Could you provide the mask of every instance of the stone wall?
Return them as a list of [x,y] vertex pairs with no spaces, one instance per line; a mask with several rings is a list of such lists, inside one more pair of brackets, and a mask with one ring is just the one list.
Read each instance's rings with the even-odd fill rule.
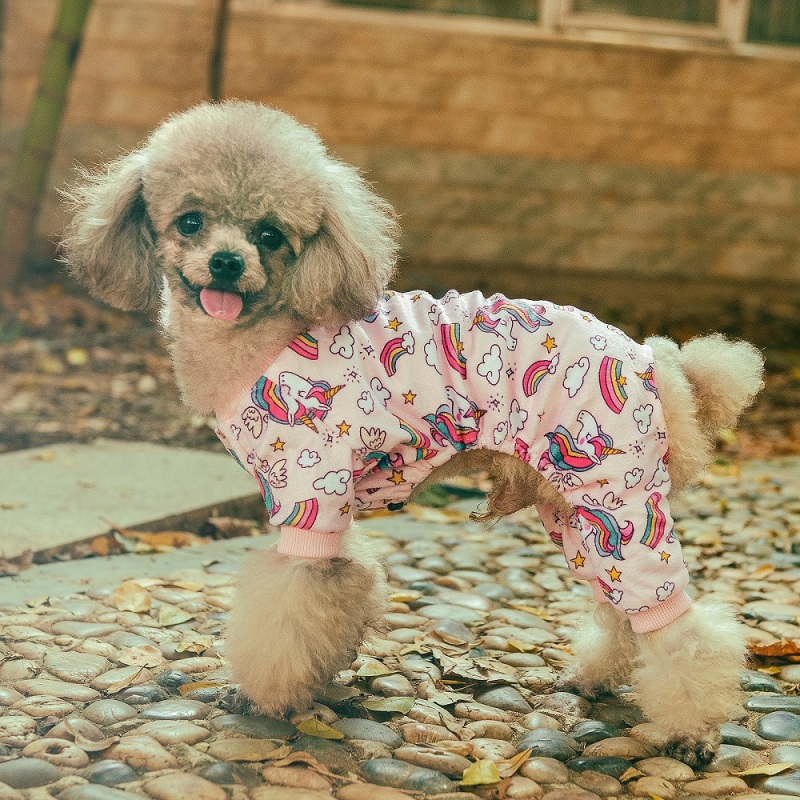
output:
[[[429,286],[486,284],[515,294],[591,283],[596,305],[608,304],[631,287],[650,287],[647,300],[658,307],[672,291],[679,306],[688,302],[683,287],[709,284],[731,297],[772,286],[778,299],[797,298],[800,271],[800,49],[748,48],[746,53],[592,43],[547,36],[528,23],[392,13],[295,2],[232,0],[226,48],[224,93],[276,105],[316,128],[337,155],[360,166],[401,215],[406,276]],[[66,183],[75,163],[97,163],[134,144],[165,115],[204,98],[216,0],[96,0],[77,70],[52,184]],[[6,167],[22,126],[55,7],[55,0],[6,0],[5,40],[0,91],[0,170]],[[43,237],[56,238],[63,219],[53,192],[39,226]]]

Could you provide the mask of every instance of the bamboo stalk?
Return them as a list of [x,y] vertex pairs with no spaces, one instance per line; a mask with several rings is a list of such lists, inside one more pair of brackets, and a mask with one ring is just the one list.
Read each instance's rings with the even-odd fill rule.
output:
[[93,0],[61,0],[56,24],[48,44],[36,94],[31,105],[23,138],[10,178],[8,193],[0,202],[0,287],[8,286],[16,276],[24,260],[34,232],[66,104],[70,80],[79,51],[85,24]]

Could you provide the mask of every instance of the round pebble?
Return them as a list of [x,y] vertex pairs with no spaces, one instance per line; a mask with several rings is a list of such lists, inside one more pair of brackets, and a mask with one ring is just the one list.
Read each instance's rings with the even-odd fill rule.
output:
[[572,770],[576,772],[581,772],[589,770],[597,772],[617,778],[621,777],[632,765],[631,762],[625,759],[611,756],[607,757],[588,757],[582,756],[567,762],[567,766]]
[[113,759],[104,759],[86,767],[82,774],[91,783],[112,786],[123,783],[127,783],[138,779],[138,774],[130,766],[120,761]]
[[83,710],[83,715],[85,719],[102,726],[109,725],[136,717],[138,713],[132,706],[115,699],[104,699],[91,704]]
[[379,742],[387,745],[393,749],[401,746],[403,742],[401,736],[384,724],[366,719],[344,718],[334,722],[331,726],[345,735],[346,739],[355,739]]
[[543,728],[539,728],[524,734],[518,743],[517,748],[518,752],[531,749],[530,755],[536,757],[546,757],[564,761],[574,759],[580,748],[577,742],[561,731]]
[[228,796],[224,789],[198,775],[176,772],[159,776],[143,783],[143,788],[146,793],[157,800],[185,800],[190,797],[194,800],[227,800]]
[[755,694],[746,700],[744,705],[747,710],[761,713],[770,712],[782,711],[795,713],[800,712],[800,696],[790,696],[779,694]]
[[411,791],[427,792],[431,794],[453,791],[456,787],[453,782],[441,773],[430,769],[422,768],[400,760],[390,759],[376,759],[361,763],[361,770],[367,780],[378,785],[404,789]]
[[85,767],[89,762],[89,757],[85,751],[70,741],[50,737],[29,743],[22,751],[22,756],[41,759],[59,767],[65,767],[79,769]]
[[136,729],[138,733],[149,735],[164,746],[182,743],[193,745],[210,738],[211,734],[207,729],[185,720],[163,720],[159,719],[145,723]]
[[575,725],[570,731],[570,736],[579,743],[588,745],[602,740],[620,736],[618,729],[606,723],[593,720],[586,720]]
[[110,665],[107,659],[99,656],[84,653],[59,651],[47,654],[43,660],[44,667],[48,672],[64,681],[74,683],[87,683],[108,670]]
[[227,731],[249,737],[258,738],[267,738],[286,739],[298,733],[295,726],[288,722],[268,717],[251,717],[232,714],[214,718],[211,722],[212,727],[218,731]]
[[48,761],[38,758],[21,757],[16,759],[0,763],[0,782],[16,789],[27,789],[46,785],[54,782],[62,776],[61,769]]
[[394,758],[407,762],[416,766],[434,770],[453,778],[461,778],[463,772],[472,764],[469,760],[462,756],[455,753],[411,745],[403,745],[394,751]]
[[203,719],[209,715],[212,709],[206,704],[196,701],[183,698],[181,699],[170,699],[159,702],[144,709],[140,714],[140,718],[155,720],[184,720]]
[[531,712],[531,707],[518,691],[511,686],[501,685],[483,691],[475,694],[475,700],[483,704],[506,711],[516,712],[526,714]]
[[535,781],[540,784],[559,784],[566,783],[569,779],[569,771],[565,764],[558,760],[547,757],[533,757],[526,760],[520,768],[519,773]]
[[663,777],[651,776],[647,776],[637,780],[630,785],[630,793],[635,796],[648,798],[657,797],[663,798],[663,800],[672,800],[676,795],[676,789],[674,785]]
[[755,728],[756,733],[763,738],[773,741],[795,741],[800,740],[800,715],[786,711],[777,711],[767,714],[757,721]]

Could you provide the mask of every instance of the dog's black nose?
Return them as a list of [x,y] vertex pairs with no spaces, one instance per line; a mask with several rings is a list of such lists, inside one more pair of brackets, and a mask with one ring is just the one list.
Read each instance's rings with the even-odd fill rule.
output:
[[237,280],[243,273],[245,269],[245,263],[242,257],[237,253],[226,251],[220,251],[211,256],[209,263],[209,268],[213,277],[219,280],[227,283],[231,283]]

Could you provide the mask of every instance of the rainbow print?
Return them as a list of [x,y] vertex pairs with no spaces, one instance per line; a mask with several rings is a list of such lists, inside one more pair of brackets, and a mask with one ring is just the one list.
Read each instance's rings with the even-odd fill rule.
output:
[[453,323],[440,325],[440,332],[443,351],[448,364],[463,378],[466,378],[466,360],[463,354],[463,343],[461,339],[460,323]]
[[598,583],[602,589],[603,593],[608,599],[613,601],[614,598],[613,591],[610,585],[605,582],[601,579],[597,578]]
[[530,397],[535,394],[545,376],[549,374],[554,374],[557,366],[559,358],[557,354],[553,359],[546,359],[537,361],[530,365],[524,374],[522,381],[522,388],[526,397]]
[[559,548],[563,549],[563,532],[556,530],[552,531],[548,531],[548,535],[552,542]]
[[588,528],[595,539],[595,547],[599,555],[603,557],[610,556],[617,560],[624,560],[622,553],[622,546],[630,543],[633,533],[633,524],[627,520],[622,527],[610,513],[603,509],[591,509],[583,507],[578,507],[575,512],[584,529]]
[[316,498],[313,498],[295,503],[291,511],[284,521],[274,524],[277,524],[304,529],[312,529],[317,518],[318,510],[318,502]]
[[416,449],[416,461],[432,458],[439,452],[434,449],[430,449],[431,441],[427,435],[416,429],[401,419],[399,421],[400,427],[409,437],[407,445]]
[[394,376],[397,370],[397,363],[401,356],[405,355],[408,351],[404,345],[404,340],[402,336],[389,340],[384,346],[381,353],[381,362],[388,376],[390,377]]
[[602,396],[608,408],[615,413],[620,414],[628,398],[625,389],[626,380],[622,373],[622,361],[607,356],[602,359],[599,374],[599,383]]
[[318,347],[318,341],[310,333],[306,332],[301,334],[289,344],[289,349],[301,356],[310,360],[317,360],[319,352]]
[[654,492],[648,499],[645,505],[646,513],[646,519],[645,532],[640,542],[654,550],[660,543],[666,531],[667,523],[667,515],[659,508],[659,503],[662,499],[662,495],[658,492]]

